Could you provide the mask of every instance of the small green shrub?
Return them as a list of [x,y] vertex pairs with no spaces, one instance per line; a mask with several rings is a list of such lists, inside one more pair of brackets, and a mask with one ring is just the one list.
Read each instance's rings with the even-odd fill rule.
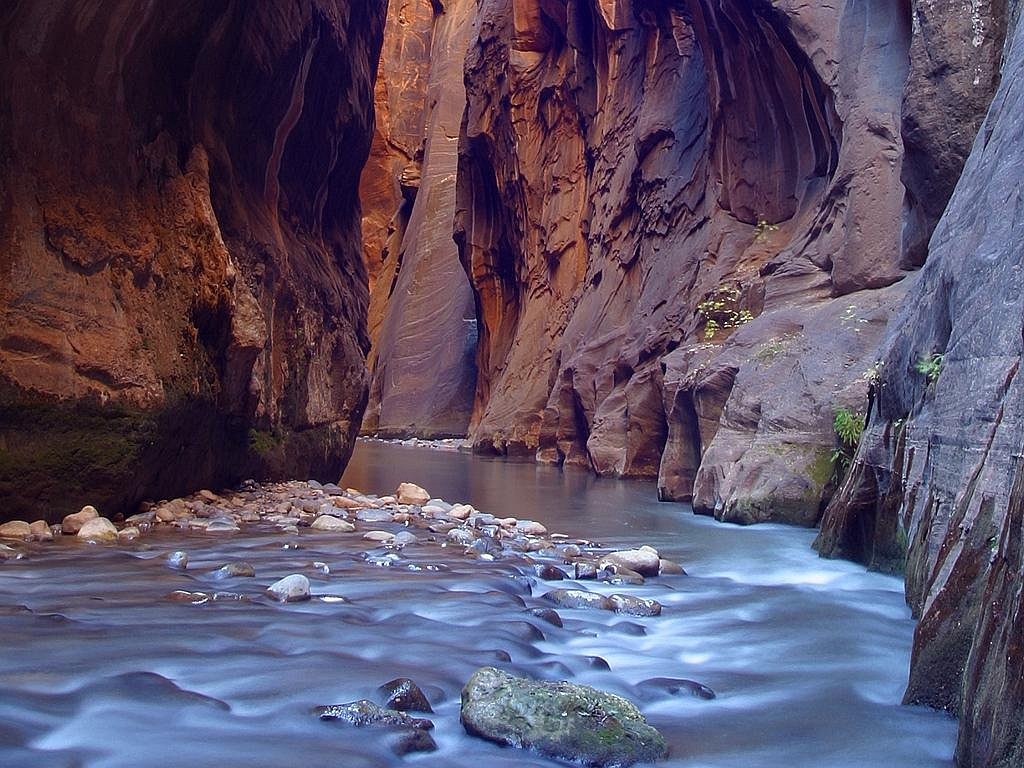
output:
[[922,374],[926,377],[928,384],[932,384],[939,378],[944,360],[944,354],[934,354],[929,356],[925,356],[918,360],[915,366],[916,371]]
[[865,414],[851,412],[847,409],[840,409],[835,412],[833,426],[839,444],[832,454],[832,459],[835,467],[843,474],[852,462],[853,456],[865,428]]
[[698,314],[704,319],[704,339],[712,339],[719,330],[725,329],[736,328],[753,320],[753,315],[749,310],[739,308],[739,301],[741,293],[738,287],[734,286],[722,285],[715,289],[708,298],[697,305]]
[[778,230],[779,226],[774,224],[770,224],[763,216],[759,216],[754,230],[755,234],[755,242],[765,242],[771,233]]

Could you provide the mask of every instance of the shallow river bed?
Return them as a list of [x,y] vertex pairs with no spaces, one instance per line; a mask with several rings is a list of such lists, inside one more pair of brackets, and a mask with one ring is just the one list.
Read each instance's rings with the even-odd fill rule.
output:
[[[551,529],[619,548],[649,544],[687,568],[689,576],[663,576],[636,587],[580,582],[582,588],[654,598],[665,606],[661,617],[641,618],[600,611],[558,609],[565,626],[560,629],[524,611],[530,607],[552,607],[540,596],[572,582],[543,583],[515,562],[470,560],[450,548],[425,543],[409,546],[387,567],[374,544],[350,535],[302,529],[297,535],[250,528],[228,536],[159,531],[133,544],[88,548],[74,541],[40,545],[38,554],[0,564],[0,766],[154,766],[341,767],[411,765],[477,768],[556,765],[552,761],[466,736],[459,722],[459,690],[475,669],[490,664],[536,679],[571,679],[632,698],[669,741],[672,756],[658,765],[694,768],[837,768],[950,766],[956,723],[941,713],[898,705],[906,681],[913,627],[899,581],[844,562],[819,560],[810,549],[812,532],[778,526],[735,528],[694,516],[685,505],[657,503],[652,484],[591,478],[588,474],[417,448],[360,443],[342,483],[374,494],[391,493],[400,481],[415,481],[449,502],[467,502],[488,513],[539,520]],[[433,701],[437,752],[396,758],[385,734],[317,720],[313,706],[376,697],[375,688],[396,676],[413,678]],[[279,605],[262,596],[267,585],[290,572],[310,577],[314,601]],[[637,684],[654,677],[696,679],[718,693],[711,701]],[[252,600],[189,604],[165,599],[173,590],[240,592]],[[212,574],[223,562],[252,562],[257,577],[216,579]],[[181,548],[191,556],[187,571],[168,569],[165,555]],[[312,566],[327,563],[329,575]]]

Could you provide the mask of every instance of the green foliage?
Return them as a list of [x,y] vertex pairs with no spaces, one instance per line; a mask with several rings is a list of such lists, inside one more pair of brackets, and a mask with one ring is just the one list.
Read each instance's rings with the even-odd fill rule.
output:
[[739,308],[740,290],[737,286],[722,285],[715,289],[708,298],[697,305],[698,314],[704,319],[704,333],[705,339],[712,339],[719,330],[735,328],[754,320],[751,311]]
[[918,360],[915,366],[916,371],[922,374],[926,377],[928,384],[933,384],[938,378],[941,372],[944,359],[944,354],[934,354],[929,356],[925,356]]
[[840,472],[844,473],[852,461],[854,453],[865,428],[865,414],[851,412],[847,409],[840,409],[835,412],[833,425],[839,444],[832,454],[833,463]]
[[771,232],[776,232],[779,228],[778,225],[770,224],[763,216],[759,216],[754,230],[755,234],[755,242],[766,242]]
[[248,432],[248,441],[250,449],[258,455],[263,456],[269,453],[279,446],[282,442],[279,436],[272,432],[250,428]]

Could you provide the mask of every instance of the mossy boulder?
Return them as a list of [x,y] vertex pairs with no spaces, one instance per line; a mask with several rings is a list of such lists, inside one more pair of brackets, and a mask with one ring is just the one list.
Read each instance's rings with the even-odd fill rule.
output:
[[534,750],[545,756],[601,767],[628,766],[638,762],[650,762],[667,755],[667,745],[661,734],[648,723],[636,707],[624,698],[586,686],[567,682],[539,682],[513,676],[491,667],[484,667],[475,672],[462,691],[461,719],[467,733],[504,745]]

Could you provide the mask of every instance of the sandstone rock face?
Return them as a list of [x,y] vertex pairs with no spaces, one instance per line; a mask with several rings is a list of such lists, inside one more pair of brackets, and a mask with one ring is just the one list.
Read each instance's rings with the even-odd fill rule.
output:
[[658,477],[663,499],[693,499],[696,510],[743,523],[769,519],[814,524],[831,493],[834,409],[863,403],[884,322],[907,289],[898,281],[921,260],[920,246],[942,210],[998,77],[1004,7],[991,3],[919,2],[753,3],[736,0],[692,0],[668,6],[628,2],[517,2],[482,0],[466,62],[467,109],[460,150],[456,239],[475,291],[479,326],[478,379],[470,435],[478,451],[534,455],[542,461],[590,466],[600,473]]
[[368,362],[372,372],[369,404],[363,428],[366,433],[434,438],[466,435],[475,385],[476,322],[473,292],[452,239],[459,133],[465,102],[461,72],[472,26],[474,5],[473,0],[452,0],[443,4],[426,0],[405,0],[390,7],[376,99],[380,116],[373,154],[362,181],[366,208],[366,251],[372,277],[370,328],[373,344]]
[[347,459],[366,399],[366,277],[360,249],[357,183],[371,137],[373,80],[383,24],[381,4],[369,0],[193,3],[174,9],[128,0],[99,4],[70,0],[7,3],[0,15],[0,104],[0,186],[0,493],[8,503],[5,515],[34,512],[56,519],[80,505],[83,494],[110,512],[127,509],[143,495],[159,496],[256,475],[336,476]]
[[[1024,162],[1024,27],[1018,26],[1009,38],[1001,85],[950,204],[931,240],[928,260],[887,333],[879,392],[868,429],[846,482],[827,510],[816,546],[825,554],[851,556],[878,567],[905,567],[908,598],[919,620],[907,699],[950,709],[961,715],[957,761],[960,766],[1009,768],[1024,762],[1024,732],[1019,714],[1024,706],[1024,576],[1024,468],[1020,448],[1024,425],[1024,390],[1019,373],[1024,346],[1024,259],[1020,247],[1024,224],[1019,212]],[[919,367],[941,354],[930,378]]]

